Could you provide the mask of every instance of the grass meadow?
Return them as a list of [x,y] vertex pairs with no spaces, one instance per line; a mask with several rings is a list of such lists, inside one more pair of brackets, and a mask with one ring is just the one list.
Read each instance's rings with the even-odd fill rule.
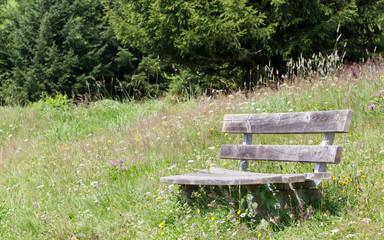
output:
[[[49,97],[27,107],[0,107],[0,239],[314,239],[384,239],[384,110],[380,90],[384,89],[384,62],[379,62],[345,66],[343,71],[323,77],[300,79],[281,85],[274,89],[262,88],[248,93],[238,92],[228,95],[215,94],[182,101],[169,97],[158,100],[122,103],[110,100],[104,100],[85,105],[68,103],[63,95],[53,99]],[[222,115],[229,113],[249,113],[333,110],[351,108],[354,112],[350,132],[336,135],[334,144],[344,148],[340,165],[328,165],[328,171],[333,172],[333,178],[322,183],[320,187],[324,197],[316,207],[308,204],[301,210],[283,209],[278,217],[273,220],[260,218],[252,212],[247,200],[250,196],[241,188],[202,188],[194,194],[192,205],[185,205],[181,199],[179,186],[159,183],[159,177],[197,171],[211,166],[238,169],[238,161],[219,159],[220,146],[225,143],[242,143],[242,135],[221,134]],[[322,135],[312,135],[254,136],[253,144],[320,144]],[[250,162],[251,171],[296,172],[312,170],[314,165],[309,164]]]

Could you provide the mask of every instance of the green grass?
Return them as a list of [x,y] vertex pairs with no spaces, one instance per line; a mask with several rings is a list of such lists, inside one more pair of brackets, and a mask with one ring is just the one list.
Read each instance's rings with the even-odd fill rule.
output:
[[[248,95],[241,92],[226,96],[201,97],[181,103],[174,103],[170,98],[140,102],[120,103],[108,100],[93,103],[88,106],[78,106],[62,103],[55,106],[44,101],[28,107],[1,107],[0,112],[0,227],[1,239],[175,239],[247,239],[251,238],[270,239],[301,239],[324,238],[381,239],[384,232],[384,164],[383,123],[384,111],[378,108],[372,111],[367,107],[378,91],[384,89],[384,70],[383,63],[346,67],[343,73],[318,80],[303,79],[292,84],[280,86],[278,90],[260,89]],[[227,113],[249,113],[330,110],[335,109],[353,109],[354,113],[350,133],[337,135],[334,144],[344,146],[341,165],[329,165],[328,170],[333,173],[334,178],[321,184],[324,197],[319,206],[305,206],[304,215],[289,208],[280,223],[275,225],[252,214],[244,203],[245,190],[237,188],[212,189],[206,188],[194,194],[194,204],[190,206],[184,205],[179,193],[179,186],[160,184],[159,178],[163,176],[191,172],[214,165],[234,169],[238,169],[238,162],[219,159],[220,144],[229,143],[241,143],[242,136],[221,134],[222,116]],[[285,144],[318,144],[322,139],[322,135],[257,135],[252,143]],[[290,172],[311,170],[315,166],[308,164],[271,164],[263,162],[253,162],[249,168],[254,171]]]

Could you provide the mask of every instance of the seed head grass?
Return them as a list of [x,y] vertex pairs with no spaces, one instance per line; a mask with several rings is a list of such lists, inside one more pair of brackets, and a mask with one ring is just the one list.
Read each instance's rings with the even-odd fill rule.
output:
[[[276,89],[262,88],[249,93],[240,92],[224,95],[203,96],[178,103],[168,96],[163,99],[123,103],[105,100],[87,105],[75,105],[71,103],[46,104],[42,102],[26,107],[1,107],[0,112],[0,228],[2,238],[29,239],[179,239],[208,239],[212,238],[237,239],[310,239],[315,236],[321,238],[380,238],[384,228],[384,165],[383,124],[384,110],[377,106],[369,108],[378,92],[384,89],[384,72],[383,61],[346,66],[337,73],[322,77],[299,79],[279,85]],[[299,212],[289,210],[285,219],[261,218],[251,211],[252,203],[247,201],[246,190],[242,188],[223,188],[201,187],[192,193],[193,205],[185,205],[180,195],[181,189],[178,185],[160,184],[159,179],[164,176],[194,172],[213,166],[238,170],[239,161],[218,159],[221,144],[242,144],[242,136],[221,133],[223,114],[236,113],[292,112],[331,110],[351,108],[354,112],[350,132],[336,135],[334,144],[344,147],[340,165],[328,165],[327,169],[334,177],[321,183],[320,187],[323,197],[319,206],[308,205]],[[253,144],[320,144],[323,135],[260,135],[254,136]],[[250,163],[250,171],[282,173],[313,172],[314,164],[272,163],[261,161]]]

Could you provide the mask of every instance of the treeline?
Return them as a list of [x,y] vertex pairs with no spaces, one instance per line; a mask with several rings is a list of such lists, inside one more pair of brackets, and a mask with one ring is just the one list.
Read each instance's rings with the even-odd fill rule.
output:
[[287,61],[293,66],[296,59],[314,59],[305,63],[313,66],[321,62],[320,51],[324,57],[338,51],[338,55],[332,55],[340,60],[359,61],[374,52],[382,53],[384,45],[383,24],[384,2],[380,0],[340,0],[336,1],[320,0],[309,1],[269,0],[105,0],[0,0],[0,100],[3,104],[28,102],[37,100],[44,94],[53,95],[59,92],[77,98],[92,97],[131,98],[156,97],[166,92],[183,96],[207,91],[249,88],[265,83],[263,78],[269,75],[283,81],[287,72]]

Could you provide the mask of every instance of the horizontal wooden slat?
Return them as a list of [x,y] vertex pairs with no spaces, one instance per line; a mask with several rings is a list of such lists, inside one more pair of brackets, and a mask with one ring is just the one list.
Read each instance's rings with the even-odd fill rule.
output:
[[220,158],[229,159],[254,160],[268,160],[277,161],[300,162],[325,163],[339,163],[341,157],[342,147],[338,146],[318,146],[292,145],[223,145],[221,149]]
[[294,183],[310,181],[317,180],[328,179],[331,177],[331,173],[318,173],[296,174],[273,174],[257,173],[231,170],[219,168],[211,168],[208,170],[203,170],[197,173],[191,173],[187,174],[164,177],[160,178],[160,182],[164,183],[168,183],[186,185],[244,185],[267,184],[290,183]]
[[336,110],[332,111],[305,112],[287,113],[274,113],[252,114],[232,114],[224,116],[223,128],[222,131],[228,133],[241,133],[264,134],[274,134],[279,133],[283,134],[304,133],[332,133],[330,132],[341,133],[348,132],[350,127],[351,120],[353,112],[352,110]]

